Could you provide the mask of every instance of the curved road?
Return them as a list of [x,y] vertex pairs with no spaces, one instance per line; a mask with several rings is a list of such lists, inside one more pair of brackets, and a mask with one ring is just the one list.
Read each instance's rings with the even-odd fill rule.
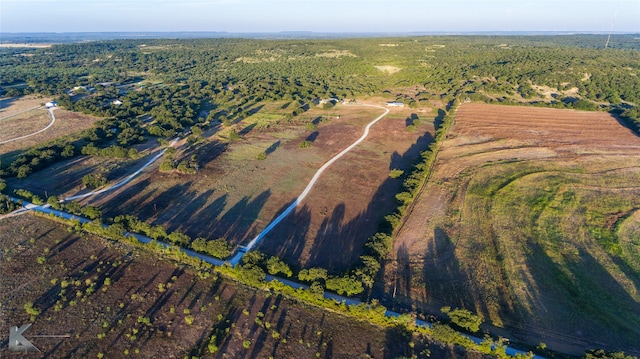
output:
[[371,126],[373,125],[389,113],[389,109],[384,107],[372,105],[364,105],[357,105],[360,106],[366,106],[384,109],[384,113],[369,123],[365,128],[364,132],[360,138],[321,166],[303,191],[289,207],[275,219],[261,232],[244,247],[239,250],[229,262],[234,266],[237,265],[245,253],[249,251],[268,233],[280,222],[294,210],[298,205],[308,194],[320,176],[328,167],[363,141],[368,136]]
[[[50,115],[51,119],[50,123],[44,128],[40,130],[30,134],[23,136],[3,141],[0,142],[0,145],[10,142],[30,137],[36,135],[45,131],[51,127],[55,122],[55,118],[53,112],[53,108],[49,108],[47,109]],[[18,114],[15,114],[4,118],[3,119],[13,116]],[[24,112],[31,111],[29,110],[25,111],[22,112]]]
[[[165,153],[168,147],[159,153],[152,158],[134,173],[126,177],[126,178],[111,186],[103,189],[82,194],[73,196],[67,197],[61,200],[61,202],[84,198],[116,189],[128,183],[145,169],[153,163],[158,159]],[[178,137],[168,146],[172,147],[179,139]]]

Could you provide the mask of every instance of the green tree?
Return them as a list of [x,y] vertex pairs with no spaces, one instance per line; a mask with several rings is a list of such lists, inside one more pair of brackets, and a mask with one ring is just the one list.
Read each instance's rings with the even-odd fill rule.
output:
[[473,333],[478,332],[483,321],[483,319],[475,315],[468,310],[458,308],[451,310],[450,307],[444,307],[440,310],[444,313],[447,314],[453,323],[462,328],[470,331]]
[[272,275],[277,275],[281,273],[287,277],[291,277],[293,273],[289,266],[277,257],[270,257],[266,263],[268,273]]
[[356,278],[352,276],[348,276],[341,277],[331,277],[327,279],[326,284],[326,288],[330,290],[334,291],[341,295],[345,295],[350,296],[355,295],[360,293],[364,290],[362,282]]

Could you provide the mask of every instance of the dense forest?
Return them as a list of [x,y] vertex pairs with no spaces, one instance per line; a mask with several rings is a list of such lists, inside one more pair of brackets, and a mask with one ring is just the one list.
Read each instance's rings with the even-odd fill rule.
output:
[[2,175],[23,177],[55,161],[81,153],[95,155],[136,156],[126,147],[144,140],[144,136],[172,137],[197,125],[203,129],[214,123],[234,124],[249,115],[264,101],[290,101],[291,118],[304,111],[305,103],[324,98],[350,99],[355,97],[381,95],[390,100],[403,101],[413,108],[430,99],[438,98],[446,103],[457,97],[472,101],[609,111],[621,114],[634,128],[640,116],[637,106],[640,101],[639,60],[640,41],[632,35],[615,35],[605,50],[606,37],[595,35],[568,36],[474,37],[421,37],[313,40],[195,39],[173,40],[120,40],[62,44],[42,49],[4,48],[0,50],[0,94],[5,97],[33,94],[54,95],[62,107],[104,117],[95,128],[83,134],[83,140],[60,141],[27,151],[11,163],[3,163]]

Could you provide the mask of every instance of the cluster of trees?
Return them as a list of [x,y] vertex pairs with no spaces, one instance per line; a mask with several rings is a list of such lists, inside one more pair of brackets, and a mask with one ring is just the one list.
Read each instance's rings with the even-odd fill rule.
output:
[[94,220],[102,218],[102,212],[98,207],[89,205],[81,206],[78,202],[72,201],[61,202],[57,196],[51,196],[47,198],[47,204],[51,205],[52,208],[58,210],[73,214],[84,217]]
[[104,175],[100,173],[95,173],[97,174],[88,174],[82,177],[82,181],[83,185],[87,188],[96,188],[101,187],[107,184],[107,180],[105,176]]
[[0,192],[0,214],[4,214],[12,212],[18,209],[18,205],[12,201],[11,200],[8,195],[2,194]]
[[139,152],[134,148],[127,148],[120,146],[114,145],[103,148],[96,147],[93,143],[89,143],[81,148],[81,153],[84,155],[97,156],[117,158],[125,159],[126,158],[130,158],[134,159],[139,157]]
[[[355,305],[351,305],[324,298],[322,288],[312,284],[309,289],[295,289],[276,280],[267,282],[265,268],[270,274],[290,277],[292,273],[287,264],[274,257],[267,258],[258,252],[249,252],[243,259],[243,264],[234,268],[229,266],[215,267],[217,272],[251,286],[271,291],[362,320],[383,326],[400,328],[409,335],[426,335],[443,343],[460,345],[469,350],[473,350],[500,358],[511,358],[506,354],[504,342],[500,339],[495,340],[487,335],[479,344],[444,323],[437,322],[430,328],[416,325],[415,316],[409,313],[396,316],[386,316],[387,309],[376,301]],[[117,224],[104,225],[98,221],[88,222],[81,225],[76,221],[68,221],[74,230],[90,232],[114,240],[118,240],[137,245],[141,245],[135,239],[125,236],[128,226],[132,225],[147,229],[152,227],[131,216],[122,216]],[[455,326],[476,333],[483,320],[465,309],[452,309],[443,306],[442,312],[446,314]],[[193,265],[199,274],[211,272],[211,266],[195,258],[189,257],[177,247],[170,245],[166,247],[156,245],[153,249],[182,263]],[[308,281],[329,278],[325,270],[317,268],[299,271],[299,279]],[[632,357],[620,352],[610,353],[600,350],[594,350],[587,353],[587,358],[600,359],[627,359]],[[542,343],[535,351],[547,354]],[[516,358],[532,358],[533,352],[525,355],[517,355]],[[196,239],[200,245],[203,242]]]
[[0,168],[0,176],[5,177],[10,177],[25,178],[30,174],[62,159],[67,159],[73,157],[76,153],[76,147],[72,144],[64,142],[34,147],[21,154],[6,168]]
[[169,233],[160,225],[153,226],[143,221],[132,215],[120,215],[114,218],[114,224],[121,226],[124,231],[143,234],[152,239],[169,243],[182,248],[189,248],[195,251],[221,259],[225,259],[232,254],[233,247],[226,240],[222,238],[210,240],[203,238],[199,238],[193,239],[189,236],[179,231]]
[[[328,41],[225,39],[174,40],[124,40],[58,45],[48,49],[11,50],[0,53],[0,92],[57,94],[60,106],[107,118],[86,133],[84,140],[98,148],[117,145],[126,149],[150,136],[170,138],[195,125],[206,125],[221,122],[229,125],[241,120],[258,109],[263,101],[285,101],[303,106],[318,98],[346,98],[384,93],[413,107],[429,101],[435,96],[448,103],[456,91],[476,101],[515,101],[521,98],[540,105],[592,110],[597,109],[635,108],[640,99],[640,84],[633,75],[640,71],[637,61],[637,45],[632,36],[614,36],[611,43],[616,45],[604,51],[595,49],[603,37],[591,36],[527,37],[426,37],[387,39],[398,46],[379,47],[380,39],[333,40]],[[25,176],[62,158],[57,156],[34,160],[32,156],[9,166],[8,176]],[[577,87],[576,96],[541,100],[536,86],[545,86],[559,92]],[[95,89],[80,99],[70,97],[65,91],[77,86]],[[390,74],[377,70],[374,65],[395,65],[400,71]],[[298,105],[293,107],[290,116],[302,112]],[[147,82],[146,73],[154,77],[154,83]],[[78,150],[81,146],[76,144],[65,153]],[[117,106],[111,102],[117,98],[123,103]]]
[[224,259],[228,257],[233,253],[232,251],[233,247],[225,239],[221,238],[210,240],[203,238],[196,238],[191,244],[191,248],[196,251],[201,253],[210,255],[214,257]]

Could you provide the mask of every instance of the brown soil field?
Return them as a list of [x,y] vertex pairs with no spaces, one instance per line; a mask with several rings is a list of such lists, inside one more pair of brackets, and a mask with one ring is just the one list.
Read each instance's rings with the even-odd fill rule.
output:
[[4,98],[0,99],[0,119],[3,119],[7,117],[32,108],[41,106],[52,99],[45,96],[41,98],[36,96],[30,95],[26,96],[20,97]]
[[47,110],[43,108],[39,108],[33,110],[12,116],[1,120],[2,132],[0,132],[0,142],[2,142],[30,134],[46,127],[50,123],[51,119]]
[[[0,133],[0,141],[22,136],[32,133],[45,127],[50,123],[49,113],[43,109],[36,109],[21,113],[50,100],[31,96],[26,96],[18,99],[3,99],[0,123],[3,129]],[[21,140],[0,144],[0,154],[6,159],[17,151],[48,142],[57,138],[91,128],[99,118],[89,115],[64,110],[58,107],[54,112],[56,120],[52,127],[41,133]]]
[[[318,181],[310,193],[293,213],[279,224],[260,244],[259,250],[284,258],[290,263],[303,267],[319,266],[336,272],[344,270],[360,257],[365,240],[376,232],[379,222],[396,207],[395,195],[401,184],[401,179],[390,179],[389,172],[392,168],[409,171],[418,158],[421,151],[425,150],[432,141],[433,127],[432,123],[420,125],[413,134],[406,129],[407,119],[412,112],[406,109],[391,112],[372,127],[368,139],[331,166]],[[319,135],[314,146],[326,146],[328,150],[342,148],[333,145],[334,139],[340,138],[342,129]]]
[[[215,134],[200,143],[180,146],[175,158],[180,159],[196,154],[200,168],[195,175],[157,172],[161,159],[124,187],[83,201],[100,207],[107,218],[130,212],[153,224],[160,224],[170,230],[182,230],[193,237],[226,238],[235,244],[247,243],[300,194],[317,169],[325,162],[360,137],[366,124],[381,114],[381,109],[358,106],[338,106],[330,110],[312,108],[304,114],[305,118],[322,118],[315,130],[299,124],[281,125],[261,128],[241,123],[238,128],[243,135],[242,139],[230,143],[223,141]],[[378,223],[395,205],[394,195],[401,181],[388,179],[390,168],[408,169],[431,141],[432,119],[421,114],[422,123],[413,133],[407,130],[407,120],[415,110],[396,109],[373,127],[367,140],[328,169],[292,219],[276,227],[261,249],[269,253],[282,255],[296,265],[321,265],[337,271],[351,265],[367,237],[375,232]],[[20,186],[43,196],[45,191],[62,197],[77,194],[80,189],[82,175],[98,170],[104,172],[111,182],[136,170],[145,160],[134,162],[77,159],[58,164],[20,181]],[[340,247],[345,253],[336,258],[329,242],[329,238],[340,238]],[[299,143],[308,139],[312,144],[310,148],[300,148]],[[257,155],[262,152],[268,153],[266,159],[258,160]],[[304,220],[304,225],[296,224]]]
[[[456,113],[454,126],[442,144],[429,180],[417,198],[395,240],[391,261],[384,268],[383,283],[377,290],[387,303],[397,303],[435,313],[444,305],[465,307],[477,313],[495,326],[490,331],[533,345],[544,342],[552,349],[578,355],[593,346],[639,352],[620,318],[636,321],[632,314],[640,312],[638,268],[633,269],[633,256],[624,263],[608,253],[579,226],[586,214],[575,207],[545,207],[540,218],[517,211],[513,208],[536,208],[534,203],[515,197],[479,197],[483,183],[499,182],[500,176],[506,176],[498,190],[521,195],[535,190],[541,193],[564,193],[572,188],[585,198],[583,206],[597,204],[600,195],[604,204],[615,192],[630,209],[635,208],[640,189],[635,182],[640,168],[640,139],[607,113],[477,104],[463,104]],[[534,241],[547,237],[529,232],[527,222],[537,223],[539,230],[548,230],[551,222],[539,223],[552,214],[561,218],[566,241],[559,253]],[[605,293],[619,293],[620,303],[615,313],[597,305],[606,302],[598,299]],[[578,295],[560,273],[570,273],[572,280],[585,288],[595,288],[594,293]],[[554,180],[563,185],[553,188]],[[611,220],[614,224],[623,214]]]
[[[240,286],[214,274],[206,277],[187,266],[158,258],[158,254],[145,249],[86,235],[71,234],[65,226],[40,217],[23,215],[0,221],[0,299],[2,303],[0,326],[0,354],[4,357],[47,358],[113,358],[132,357],[155,358],[179,358],[195,356],[203,358],[392,358],[416,355],[428,350],[432,358],[483,358],[478,354],[461,352],[453,348],[429,343],[422,338],[409,336],[397,329],[385,329],[302,304],[281,296]],[[22,355],[8,352],[7,345],[9,326],[33,324],[24,334],[41,352]],[[23,307],[30,302],[39,313],[32,318]],[[209,353],[210,338],[215,335],[216,354]],[[68,335],[68,338],[34,337],[38,335]]]

